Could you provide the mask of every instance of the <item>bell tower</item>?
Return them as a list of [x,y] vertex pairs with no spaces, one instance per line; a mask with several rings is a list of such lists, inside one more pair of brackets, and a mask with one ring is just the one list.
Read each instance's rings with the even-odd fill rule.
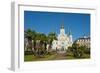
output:
[[64,25],[62,23],[60,30],[60,34],[62,35],[66,34],[65,33]]

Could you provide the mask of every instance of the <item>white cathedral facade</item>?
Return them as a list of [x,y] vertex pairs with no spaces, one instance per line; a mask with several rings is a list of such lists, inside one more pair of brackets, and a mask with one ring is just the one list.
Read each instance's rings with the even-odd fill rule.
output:
[[52,50],[57,50],[55,51],[63,52],[67,50],[69,46],[72,46],[73,40],[72,41],[72,36],[70,32],[70,30],[68,34],[65,33],[65,30],[63,24],[60,29],[60,34],[58,34],[57,39],[58,40],[53,40],[52,45]]

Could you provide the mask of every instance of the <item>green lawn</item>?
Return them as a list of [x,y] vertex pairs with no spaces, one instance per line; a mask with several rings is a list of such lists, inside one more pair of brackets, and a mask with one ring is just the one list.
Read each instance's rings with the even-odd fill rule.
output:
[[40,61],[53,60],[58,60],[71,59],[89,59],[90,57],[90,55],[85,54],[85,56],[84,54],[82,58],[74,58],[73,56],[67,55],[54,54],[51,55],[46,55],[43,57],[37,57],[33,55],[25,55],[24,57],[24,61],[27,61],[25,62],[30,61]]

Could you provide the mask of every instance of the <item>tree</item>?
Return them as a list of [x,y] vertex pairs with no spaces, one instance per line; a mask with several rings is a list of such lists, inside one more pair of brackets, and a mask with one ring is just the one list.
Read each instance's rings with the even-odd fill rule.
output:
[[[47,34],[49,35],[47,37],[46,34],[37,32],[33,30],[29,29],[25,31],[24,32],[24,38],[27,38],[28,40],[28,50],[29,48],[32,52],[33,50],[34,55],[39,56],[37,57],[43,56],[46,52],[46,48],[48,42],[51,46],[53,40],[54,40],[58,39],[56,37],[56,33],[50,32],[52,33]],[[32,48],[33,48],[33,49],[32,50]]]
[[48,35],[48,40],[50,44],[51,44],[53,40],[57,40],[56,33],[52,32],[51,31]]
[[29,39],[27,40],[32,40],[33,35],[33,31],[34,33],[36,32],[31,30],[31,29],[27,29],[29,30],[24,31],[24,35],[26,35],[24,37]]
[[40,39],[43,41],[47,41],[47,36],[46,35],[42,33]]
[[35,31],[30,30],[32,29],[27,29],[29,30],[24,31],[24,38],[27,38],[28,39],[28,43],[27,48],[28,49],[32,50],[32,44],[33,32],[35,33]]
[[[84,55],[88,54],[89,56],[90,52],[90,48],[85,47],[87,46],[82,46],[76,43],[73,43],[72,47],[68,47],[69,52],[72,52],[74,57],[76,58],[80,58],[84,57]],[[86,57],[86,56],[85,55],[85,57]]]
[[83,48],[79,47],[80,46],[76,43],[75,42],[72,46],[72,48],[73,56],[77,58],[81,58],[83,54]]

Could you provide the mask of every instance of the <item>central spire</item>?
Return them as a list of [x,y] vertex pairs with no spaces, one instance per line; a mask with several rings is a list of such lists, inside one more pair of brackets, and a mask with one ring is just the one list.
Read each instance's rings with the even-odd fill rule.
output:
[[61,26],[60,33],[61,35],[65,35],[65,31],[63,23]]
[[64,25],[62,23],[61,28],[62,29],[64,29]]

